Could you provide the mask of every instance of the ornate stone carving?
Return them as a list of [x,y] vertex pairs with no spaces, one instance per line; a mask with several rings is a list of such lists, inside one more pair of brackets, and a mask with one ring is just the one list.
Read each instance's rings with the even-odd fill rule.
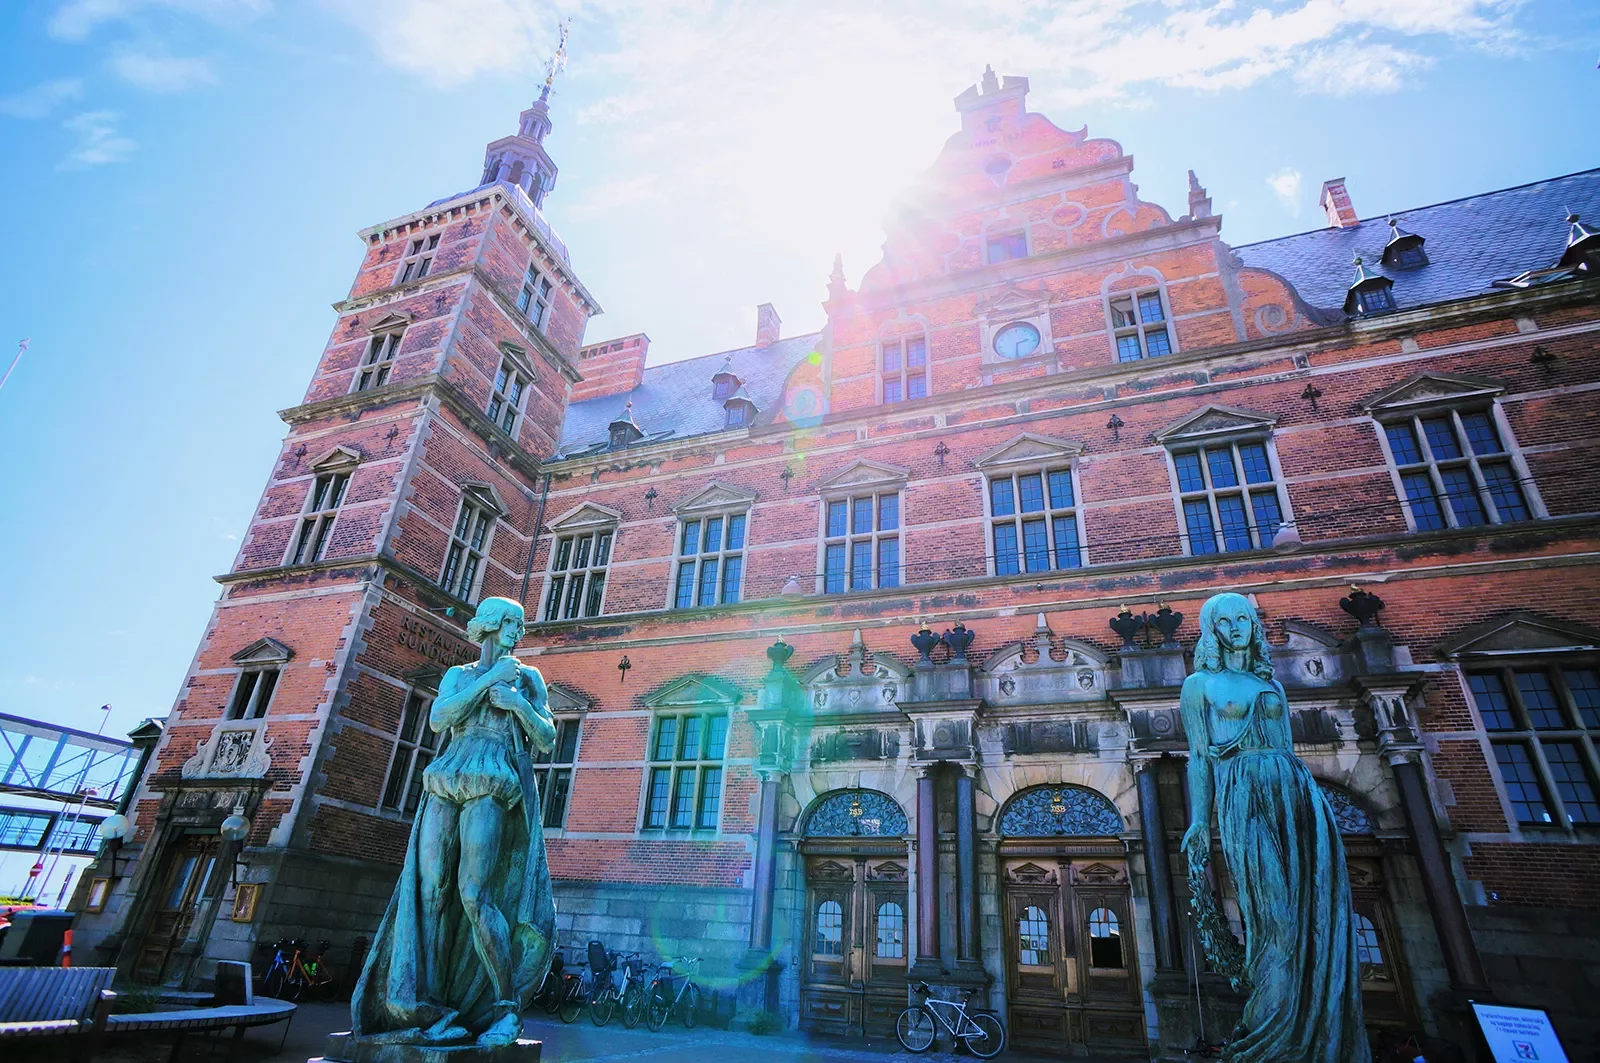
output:
[[999,831],[1003,836],[1020,837],[1085,836],[1117,836],[1123,832],[1123,820],[1116,808],[1107,798],[1097,792],[1083,787],[1049,785],[1024,790],[1008,801],[1000,816]]
[[182,777],[188,779],[215,778],[262,778],[271,767],[270,742],[265,733],[264,720],[251,721],[228,721],[218,724],[206,740],[197,744],[196,753],[185,761],[180,771]]
[[901,836],[909,833],[908,819],[900,805],[887,795],[876,791],[856,789],[835,792],[820,799],[806,819],[803,834],[808,837]]

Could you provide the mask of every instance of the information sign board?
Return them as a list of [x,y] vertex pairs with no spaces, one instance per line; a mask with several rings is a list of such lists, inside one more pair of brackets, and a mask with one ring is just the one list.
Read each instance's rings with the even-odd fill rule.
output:
[[1482,1004],[1474,1002],[1472,1006],[1495,1063],[1570,1063],[1544,1010]]

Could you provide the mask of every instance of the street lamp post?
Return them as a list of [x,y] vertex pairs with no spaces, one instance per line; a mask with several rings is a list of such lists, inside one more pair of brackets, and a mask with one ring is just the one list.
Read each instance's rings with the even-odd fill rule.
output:
[[22,356],[27,350],[30,343],[30,339],[24,338],[18,342],[18,350],[16,355],[3,376],[0,376],[0,388],[2,388],[20,361]]

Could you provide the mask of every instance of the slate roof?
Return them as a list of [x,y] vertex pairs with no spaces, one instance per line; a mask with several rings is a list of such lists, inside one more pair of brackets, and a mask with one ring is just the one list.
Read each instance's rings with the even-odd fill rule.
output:
[[607,447],[609,423],[618,418],[631,398],[634,420],[645,433],[643,444],[671,437],[688,437],[726,429],[725,401],[712,398],[712,379],[726,362],[743,383],[743,391],[758,409],[754,424],[769,423],[781,401],[788,375],[816,348],[820,332],[783,338],[764,348],[751,346],[645,368],[641,385],[632,391],[572,403],[567,410],[558,447],[558,454],[567,457]]
[[1369,271],[1390,278],[1397,308],[1404,309],[1494,292],[1493,281],[1508,279],[1528,270],[1553,266],[1562,255],[1570,227],[1565,220],[1569,210],[1600,223],[1600,168],[1393,214],[1403,230],[1424,237],[1428,265],[1414,270],[1391,269],[1381,264],[1382,252],[1391,235],[1384,216],[1366,220],[1346,229],[1327,228],[1234,248],[1244,265],[1271,270],[1290,282],[1311,306],[1338,312],[1354,276],[1353,258],[1360,253]]

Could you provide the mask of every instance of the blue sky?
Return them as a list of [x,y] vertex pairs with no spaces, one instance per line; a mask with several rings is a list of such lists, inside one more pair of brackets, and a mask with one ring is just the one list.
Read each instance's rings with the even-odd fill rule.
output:
[[551,151],[563,169],[547,213],[607,313],[590,325],[589,340],[646,330],[661,361],[749,343],[757,302],[775,302],[790,334],[819,327],[826,274],[838,250],[853,284],[875,258],[887,207],[958,126],[950,100],[989,64],[1032,79],[1031,105],[1063,126],[1117,139],[1135,156],[1141,194],[1183,214],[1187,168],[1199,172],[1235,244],[1317,227],[1320,182],[1343,175],[1363,217],[1600,165],[1600,9],[1579,0],[1515,3],[1492,0],[1207,0],[874,4],[836,0],[619,0],[555,5],[539,0],[13,0],[0,6],[0,197],[11,211],[0,269],[0,366],[24,335],[33,345],[0,396],[0,711],[96,727],[107,702],[113,732],[169,710],[218,591],[210,577],[229,568],[284,429],[275,412],[298,401],[362,253],[355,231],[475,184],[485,142],[508,132],[537,89],[559,18],[573,16],[570,67],[557,83]]

